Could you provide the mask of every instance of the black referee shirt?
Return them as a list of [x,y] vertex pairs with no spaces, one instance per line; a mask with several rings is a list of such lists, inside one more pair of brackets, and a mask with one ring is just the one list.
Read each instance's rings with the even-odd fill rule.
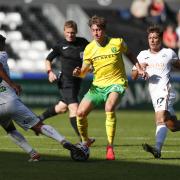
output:
[[59,57],[58,59],[61,61],[61,69],[63,78],[65,81],[65,79],[69,81],[74,79],[74,76],[73,78],[72,73],[75,67],[79,66],[80,67],[82,66],[83,54],[83,52],[86,46],[89,42],[85,39],[80,37],[76,37],[76,40],[73,42],[69,42],[64,39],[64,40],[58,43],[53,47],[51,52],[49,54],[46,59],[50,61],[53,61],[54,58]]

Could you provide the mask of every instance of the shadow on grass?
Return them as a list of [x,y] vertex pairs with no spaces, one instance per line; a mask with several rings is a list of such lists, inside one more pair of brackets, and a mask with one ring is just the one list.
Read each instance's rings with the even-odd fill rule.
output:
[[117,179],[126,180],[144,180],[161,179],[165,180],[170,179],[177,179],[180,174],[180,167],[175,165],[169,164],[162,164],[163,159],[159,161],[161,163],[154,163],[146,158],[145,161],[147,162],[139,162],[137,159],[137,162],[124,160],[108,161],[100,159],[90,159],[85,162],[74,162],[68,157],[43,155],[42,161],[38,162],[27,162],[27,155],[23,153],[0,152],[0,180],[55,180],[102,180],[112,180]]

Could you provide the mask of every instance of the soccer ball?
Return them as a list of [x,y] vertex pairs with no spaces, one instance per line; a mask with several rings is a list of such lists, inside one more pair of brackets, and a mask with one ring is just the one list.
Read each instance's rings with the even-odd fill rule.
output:
[[71,152],[71,158],[76,161],[84,161],[88,160],[90,153],[89,147],[88,147],[85,145],[81,143],[76,144],[76,147],[79,148],[79,151],[73,152]]

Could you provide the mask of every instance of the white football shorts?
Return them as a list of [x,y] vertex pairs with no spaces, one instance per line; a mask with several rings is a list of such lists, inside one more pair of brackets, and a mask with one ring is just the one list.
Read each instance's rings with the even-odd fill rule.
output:
[[38,117],[28,108],[22,103],[20,99],[14,99],[14,100],[7,103],[3,104],[0,105],[0,124],[3,124],[4,127],[7,127],[12,120],[13,120],[20,126],[25,130],[27,130],[31,128],[35,125],[40,121]]
[[159,91],[155,93],[151,93],[151,97],[153,106],[155,111],[156,112],[160,111],[165,110],[169,111],[171,115],[175,115],[174,109],[173,106],[175,101],[176,95],[174,91],[174,90],[170,89],[172,90],[167,91],[169,90],[159,90]]

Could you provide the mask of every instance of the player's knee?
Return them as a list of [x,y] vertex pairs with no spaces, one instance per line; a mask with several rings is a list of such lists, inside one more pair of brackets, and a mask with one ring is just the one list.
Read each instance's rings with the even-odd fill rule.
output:
[[77,116],[80,117],[85,117],[86,116],[86,112],[85,111],[81,109],[82,110],[77,110]]
[[158,119],[157,121],[156,119],[156,124],[157,126],[166,124],[164,120],[165,119]]
[[64,104],[60,103],[56,105],[55,108],[56,113],[59,114],[67,112],[68,108],[66,104]]
[[41,128],[43,124],[41,121],[39,122],[31,128],[34,132],[39,133],[41,133]]
[[105,110],[106,112],[110,112],[114,111],[114,107],[113,106],[109,104],[110,105],[106,105]]
[[57,109],[56,112],[57,114],[66,113],[67,112],[67,108],[63,108],[61,109]]
[[116,104],[112,101],[110,101],[106,103],[105,107],[105,111],[108,112],[113,112],[115,110]]
[[3,125],[3,127],[7,133],[9,133],[15,130],[16,130],[16,129],[13,123],[11,123],[8,127],[4,127]]

